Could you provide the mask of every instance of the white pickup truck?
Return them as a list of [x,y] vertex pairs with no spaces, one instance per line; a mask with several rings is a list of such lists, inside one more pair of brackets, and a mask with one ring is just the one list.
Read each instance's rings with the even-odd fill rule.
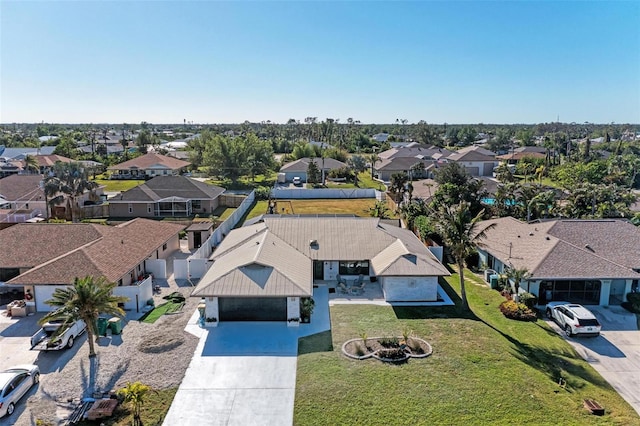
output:
[[82,320],[78,320],[61,332],[58,331],[63,325],[63,320],[55,320],[44,324],[42,328],[35,334],[31,338],[31,350],[58,350],[72,347],[76,338],[86,330],[86,325]]

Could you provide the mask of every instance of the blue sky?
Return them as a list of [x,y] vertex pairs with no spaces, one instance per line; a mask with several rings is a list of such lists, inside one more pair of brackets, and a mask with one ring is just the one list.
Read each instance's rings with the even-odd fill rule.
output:
[[0,122],[124,123],[182,123],[184,119],[198,123],[222,123],[269,120],[279,122],[307,117],[353,119],[366,123],[392,123],[398,118],[431,123],[516,123],[561,122],[640,123],[640,2],[551,2],[502,2],[305,2],[124,1],[36,2],[0,0]]

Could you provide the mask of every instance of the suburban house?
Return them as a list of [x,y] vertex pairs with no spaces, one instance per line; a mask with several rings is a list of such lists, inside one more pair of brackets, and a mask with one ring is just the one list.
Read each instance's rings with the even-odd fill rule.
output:
[[[0,231],[0,246],[10,250],[0,250],[0,281],[6,281],[6,285],[30,292],[33,296],[32,302],[36,311],[48,311],[52,308],[45,303],[52,295],[56,288],[63,288],[73,283],[76,277],[95,276],[105,276],[108,281],[118,283],[114,294],[130,297],[123,309],[140,311],[152,296],[152,281],[149,272],[160,278],[166,278],[166,267],[165,260],[170,254],[179,249],[178,233],[183,229],[184,225],[163,221],[156,221],[140,218],[115,226],[82,223],[68,224],[41,223],[37,224],[19,224]],[[51,244],[43,244],[43,235]]]
[[429,160],[441,160],[445,159],[450,155],[454,153],[446,149],[434,146],[426,146],[412,143],[408,145],[396,147],[389,149],[378,154],[379,159],[388,159],[400,157],[414,157]]
[[[49,155],[35,155],[33,156],[36,160],[39,169],[39,173],[45,175],[52,173],[54,166],[58,163],[71,163],[75,161],[70,158],[54,154]],[[26,168],[26,164],[23,164],[23,167]]]
[[361,277],[372,286],[379,286],[387,302],[438,301],[438,278],[450,274],[430,250],[410,231],[386,223],[376,218],[263,215],[257,222],[231,231],[209,258],[213,263],[193,291],[192,296],[205,298],[205,316],[222,321],[285,321],[299,317],[300,298],[313,297],[314,286],[324,285],[329,287],[329,292],[335,291],[339,279],[353,279]]
[[374,177],[379,180],[385,182],[389,182],[392,175],[399,173],[405,173],[410,179],[433,178],[434,170],[437,166],[437,162],[434,160],[415,157],[396,157],[392,158],[388,158],[377,161],[374,166]]
[[21,173],[23,170],[22,163],[21,161],[13,160],[4,157],[0,157],[0,179],[9,175]]
[[141,156],[107,168],[111,173],[111,179],[147,179],[156,176],[178,175],[185,171],[191,163],[179,159],[151,152]]
[[495,158],[508,164],[515,164],[525,158],[532,159],[545,159],[547,154],[547,149],[543,147],[537,146],[526,146],[517,148],[510,153],[498,156]]
[[52,155],[56,147],[57,146],[42,146],[38,148],[34,147],[7,147],[0,153],[0,157],[1,156],[10,160],[22,160],[28,155],[34,156],[39,155]]
[[323,170],[325,178],[331,169],[338,169],[344,167],[348,167],[346,163],[330,158],[309,158],[305,157],[286,164],[280,168],[280,173],[284,173],[285,177],[285,181],[290,182],[292,181],[294,177],[300,177],[303,182],[307,182],[307,171],[310,163],[314,162],[322,174]]
[[610,219],[596,220],[554,220],[543,222],[525,223],[510,217],[479,222],[479,230],[493,224],[493,228],[487,230],[479,250],[479,267],[502,273],[508,268],[527,269],[530,275],[528,279],[520,284],[520,288],[537,296],[541,305],[553,300],[561,300],[588,305],[617,305],[626,300],[626,295],[632,291],[638,291],[638,281],[640,277],[640,229],[627,221]]
[[109,200],[109,217],[183,217],[198,214],[209,216],[219,206],[219,197],[226,189],[211,185],[183,176],[157,176],[142,184],[126,191]]
[[447,159],[450,162],[456,162],[463,166],[471,176],[492,176],[494,168],[498,166],[499,162],[496,158],[496,154],[491,151],[485,149],[477,146],[468,146],[450,155]]
[[41,175],[23,175],[16,174],[0,179],[0,195],[4,200],[3,207],[0,211],[0,224],[5,223],[17,223],[24,222],[37,217],[47,217],[47,211],[45,197],[41,185],[43,178]]

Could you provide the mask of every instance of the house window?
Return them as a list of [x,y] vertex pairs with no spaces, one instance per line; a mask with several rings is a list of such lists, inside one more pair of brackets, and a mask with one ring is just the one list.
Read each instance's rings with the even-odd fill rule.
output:
[[147,209],[148,213],[152,213],[152,204],[147,204]]
[[133,208],[132,204],[128,204],[128,212],[131,213],[133,212]]
[[202,200],[192,200],[192,208],[200,210],[202,208],[201,201]]
[[369,275],[369,261],[339,261],[339,275],[357,275],[361,274],[365,275]]
[[26,209],[29,209],[29,203],[26,203],[25,206]]
[[163,245],[163,249],[162,247],[163,251],[167,250],[167,243],[166,243],[164,244]]

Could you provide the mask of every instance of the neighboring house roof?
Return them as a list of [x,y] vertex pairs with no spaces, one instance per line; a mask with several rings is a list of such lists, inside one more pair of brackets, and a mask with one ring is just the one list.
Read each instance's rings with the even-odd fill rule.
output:
[[39,154],[44,155],[52,155],[56,147],[54,146],[43,146],[39,148],[29,147],[8,147],[3,151],[2,156],[7,158],[14,159],[14,158],[21,159],[28,155],[34,155],[34,156]]
[[37,162],[39,167],[53,167],[57,162],[66,163],[70,163],[75,161],[71,159],[60,155],[50,154],[52,155],[36,155],[34,156]]
[[558,220],[530,224],[508,217],[484,221],[479,224],[479,230],[493,223],[495,227],[486,231],[487,238],[483,239],[481,249],[487,251],[507,265],[511,264],[516,268],[527,268],[533,279],[613,279],[617,278],[638,279],[640,274],[633,269],[640,269],[640,253],[637,249],[640,244],[640,230],[628,222],[620,220]]
[[[438,276],[449,275],[448,271],[435,257],[410,231],[383,222],[375,218],[339,217],[291,217],[264,215],[261,222],[234,230],[224,239],[211,258],[215,263],[200,281],[193,295],[198,296],[264,295],[279,296],[311,295],[313,282],[312,271],[312,260],[335,261],[371,260],[373,274],[381,276]],[[237,268],[252,268],[251,273]]]
[[325,171],[347,167],[346,163],[336,160],[332,158],[324,158],[324,160],[320,158],[313,158],[313,159],[305,157],[286,164],[281,167],[280,172],[307,172],[309,164],[313,161],[317,165],[318,169],[322,170],[324,168]]
[[380,171],[405,171],[411,169],[411,167],[418,163],[422,163],[424,165],[425,169],[429,166],[434,164],[434,160],[417,158],[418,157],[396,157],[392,158],[384,159],[379,161],[375,163],[374,169]]
[[518,161],[524,158],[545,158],[547,150],[543,147],[537,146],[527,146],[523,147],[520,147],[516,149],[511,153],[506,154],[495,157],[500,160],[513,160]]
[[377,156],[381,159],[387,159],[401,157],[415,157],[420,156],[425,159],[430,159],[445,158],[454,153],[446,149],[434,146],[427,147],[420,145],[418,146],[409,146],[392,148],[382,152]]
[[40,186],[43,179],[42,175],[36,174],[26,175],[14,174],[1,179],[0,180],[0,194],[6,201],[15,201],[44,200],[44,193]]
[[451,161],[466,162],[496,162],[496,157],[495,159],[496,154],[486,149],[475,146],[471,146],[462,149],[452,154],[447,159]]
[[110,170],[135,170],[158,169],[163,169],[178,170],[189,166],[191,163],[174,158],[154,153],[148,153],[144,155],[118,164],[108,168]]
[[422,199],[427,201],[433,197],[438,189],[439,185],[435,180],[431,179],[423,179],[421,180],[414,180],[412,183],[413,188],[412,197],[414,199]]
[[[91,224],[18,224],[0,232],[0,245],[8,244],[13,248],[8,255],[0,253],[0,264],[7,267],[31,267],[28,271],[7,282],[20,285],[33,284],[72,284],[75,277],[92,276],[104,276],[110,281],[117,281],[132,270],[181,230],[185,227],[175,223],[138,218],[117,226],[111,226]],[[46,235],[51,244],[37,244],[42,240],[42,235]]]
[[157,176],[145,183],[128,190],[120,195],[110,199],[110,202],[145,202],[149,201],[153,202],[173,197],[179,197],[185,199],[215,199],[226,190],[225,189],[183,176]]

